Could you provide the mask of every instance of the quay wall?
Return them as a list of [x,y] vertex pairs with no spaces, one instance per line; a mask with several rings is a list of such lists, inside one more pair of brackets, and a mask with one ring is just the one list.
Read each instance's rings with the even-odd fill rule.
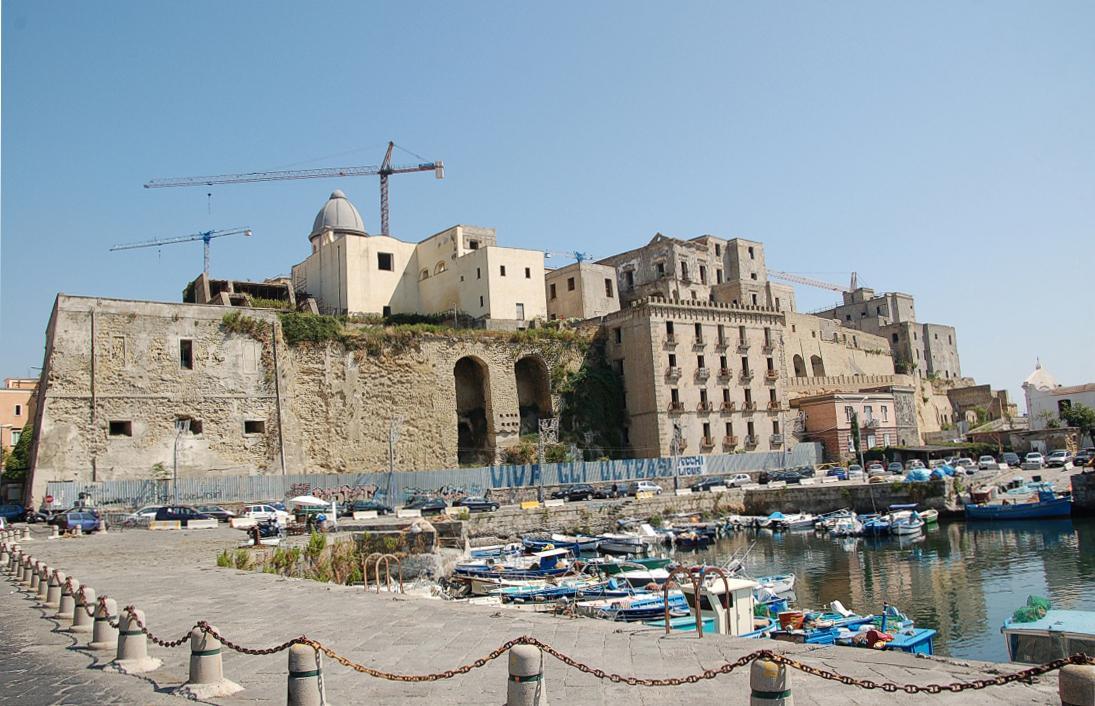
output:
[[883,511],[891,504],[903,504],[916,503],[925,509],[930,508],[943,512],[947,511],[946,500],[950,496],[949,480],[934,480],[933,481],[912,483],[844,484],[800,486],[788,486],[783,488],[750,490],[745,493],[743,514],[754,515],[766,515],[776,511],[787,512],[825,513],[844,508],[849,508],[860,514]]
[[1073,501],[1072,511],[1074,515],[1095,515],[1095,472],[1074,473],[1071,477],[1071,486]]

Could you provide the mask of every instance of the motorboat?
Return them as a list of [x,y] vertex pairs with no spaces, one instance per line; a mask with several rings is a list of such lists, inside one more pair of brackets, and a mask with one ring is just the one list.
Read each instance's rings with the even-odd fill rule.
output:
[[975,504],[965,504],[964,509],[967,520],[1013,520],[1070,517],[1072,509],[1071,497],[1057,497],[1050,484],[1038,484],[1036,501],[1024,503],[1012,502],[1006,499],[999,503]]
[[863,535],[864,525],[854,514],[847,517],[842,517],[834,520],[829,530],[832,535],[836,537],[850,537]]
[[933,508],[920,511],[918,511],[920,517],[926,524],[930,524],[938,522],[939,514],[938,510]]
[[926,524],[916,511],[905,514],[903,513],[891,521],[890,529],[892,534],[899,535],[910,535],[920,533]]
[[863,534],[867,536],[882,536],[890,534],[890,520],[888,516],[881,516],[876,515],[863,517]]
[[1067,657],[1078,652],[1092,654],[1095,650],[1095,611],[1049,609],[1032,616],[1033,620],[1022,622],[1014,616],[1005,621],[1001,629],[1011,661],[1032,664],[1040,664]]
[[783,575],[776,575],[757,577],[753,579],[759,587],[766,589],[777,595],[792,592],[794,588],[796,578],[794,574],[785,574]]

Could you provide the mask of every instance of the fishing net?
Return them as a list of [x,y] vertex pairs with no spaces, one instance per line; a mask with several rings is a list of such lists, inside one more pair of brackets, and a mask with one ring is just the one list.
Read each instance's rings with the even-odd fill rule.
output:
[[1026,604],[1018,609],[1014,612],[1012,618],[1014,622],[1023,623],[1033,622],[1044,617],[1051,606],[1050,601],[1044,597],[1032,596],[1028,596]]

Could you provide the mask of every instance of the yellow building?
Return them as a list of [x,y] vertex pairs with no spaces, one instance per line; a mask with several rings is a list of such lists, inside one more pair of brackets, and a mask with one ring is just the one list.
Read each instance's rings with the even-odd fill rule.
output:
[[25,425],[31,418],[29,408],[38,383],[38,379],[6,378],[0,393],[0,446],[6,452],[10,452],[18,441]]

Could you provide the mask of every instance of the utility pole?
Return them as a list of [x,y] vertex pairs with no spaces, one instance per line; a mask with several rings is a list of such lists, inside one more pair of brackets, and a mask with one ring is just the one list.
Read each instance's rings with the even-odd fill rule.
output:
[[385,500],[389,503],[393,503],[390,507],[394,507],[394,502],[392,498],[392,488],[395,466],[395,453],[396,445],[399,439],[404,419],[401,415],[391,419],[390,423],[388,439],[388,457],[389,473]]
[[674,488],[675,491],[679,489],[679,456],[682,446],[683,436],[680,424],[675,422],[673,436],[671,443],[671,455],[672,459]]
[[545,448],[547,444],[556,444],[558,441],[558,418],[541,418],[538,422],[539,431],[538,436],[538,500],[542,503],[544,499],[543,491],[544,479],[544,471],[543,467],[545,459]]
[[190,423],[190,419],[177,419],[175,423],[176,432],[177,431],[174,444],[173,467],[173,500],[175,505],[178,505],[179,500],[177,484],[178,474],[178,446],[182,434],[189,431]]

